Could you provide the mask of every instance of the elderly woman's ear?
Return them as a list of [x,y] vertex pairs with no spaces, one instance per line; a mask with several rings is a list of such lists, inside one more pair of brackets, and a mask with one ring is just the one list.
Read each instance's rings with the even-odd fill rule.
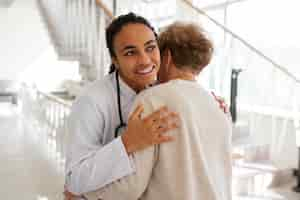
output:
[[170,49],[165,49],[165,51],[164,49],[162,53],[161,51],[161,62],[162,66],[167,67],[169,66],[172,61],[172,59],[171,61],[172,57]]

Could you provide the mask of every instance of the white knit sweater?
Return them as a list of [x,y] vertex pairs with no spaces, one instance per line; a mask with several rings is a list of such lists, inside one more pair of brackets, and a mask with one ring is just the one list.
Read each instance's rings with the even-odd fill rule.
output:
[[231,200],[231,122],[222,111],[210,93],[205,90],[196,82],[180,80],[174,80],[149,89],[138,96],[136,103],[143,103],[145,116],[164,105],[167,105],[169,109],[178,113],[181,119],[181,128],[167,133],[175,136],[175,141],[148,148],[143,151],[135,153],[133,157],[136,167],[136,173],[120,180],[94,192],[89,193],[85,195],[88,199],[119,200],[135,200],[139,199],[144,200]]

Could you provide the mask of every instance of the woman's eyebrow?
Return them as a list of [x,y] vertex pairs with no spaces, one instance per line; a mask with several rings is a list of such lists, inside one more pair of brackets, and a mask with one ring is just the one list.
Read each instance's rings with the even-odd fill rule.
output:
[[132,45],[128,45],[126,46],[121,50],[123,51],[135,49],[136,47]]
[[144,46],[154,43],[156,43],[156,40],[151,40],[147,41],[144,45]]

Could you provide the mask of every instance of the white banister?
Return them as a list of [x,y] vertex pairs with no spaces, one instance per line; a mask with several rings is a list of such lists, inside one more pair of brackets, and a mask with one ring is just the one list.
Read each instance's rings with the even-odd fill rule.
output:
[[35,122],[34,126],[37,133],[32,134],[40,134],[44,135],[47,141],[49,151],[54,152],[57,157],[56,157],[58,165],[63,168],[65,159],[66,140],[68,136],[66,121],[70,113],[71,103],[51,94],[48,94],[38,90],[37,88],[32,88],[23,83],[23,87],[21,89],[20,95],[24,119],[28,124]]

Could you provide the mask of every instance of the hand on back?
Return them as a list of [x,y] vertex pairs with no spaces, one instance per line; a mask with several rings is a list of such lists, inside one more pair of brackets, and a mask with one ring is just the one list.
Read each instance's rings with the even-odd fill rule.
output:
[[153,145],[171,141],[175,138],[166,134],[169,131],[175,129],[179,127],[179,120],[180,122],[179,116],[175,113],[168,110],[166,106],[162,107],[156,111],[142,119],[141,117],[143,110],[143,106],[139,105],[131,115],[128,121],[128,125],[122,136],[122,140],[125,146],[127,153],[135,152],[146,148]]

